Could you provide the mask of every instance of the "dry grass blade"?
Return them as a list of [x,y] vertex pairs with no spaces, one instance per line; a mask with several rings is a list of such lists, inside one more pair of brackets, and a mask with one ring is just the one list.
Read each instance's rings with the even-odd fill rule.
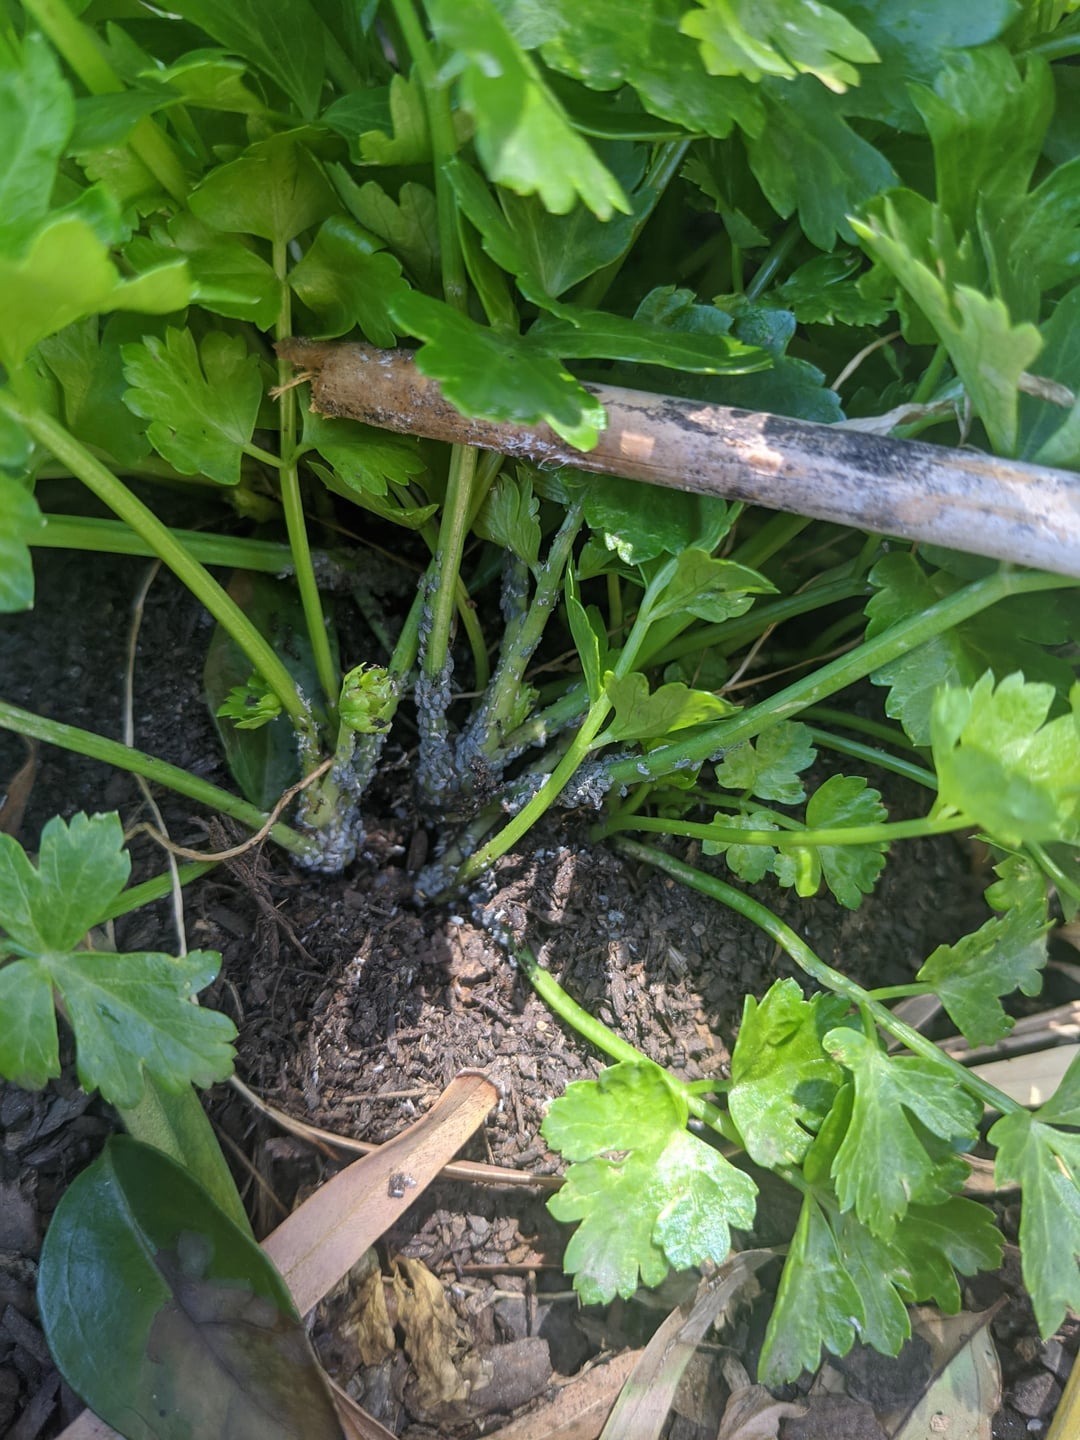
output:
[[362,1157],[325,1184],[263,1242],[263,1248],[280,1270],[302,1314],[312,1308],[405,1210],[478,1127],[499,1098],[492,1081],[479,1074],[458,1075],[427,1114],[373,1154]]
[[622,1390],[601,1435],[601,1440],[658,1440],[668,1416],[680,1378],[706,1332],[758,1268],[775,1258],[773,1250],[754,1250],[736,1253],[710,1278],[703,1280],[691,1305],[674,1311],[656,1331]]
[[5,791],[0,792],[0,832],[14,837],[18,834],[29,798],[36,778],[38,762],[38,743],[34,740],[23,740],[28,756],[13,776]]

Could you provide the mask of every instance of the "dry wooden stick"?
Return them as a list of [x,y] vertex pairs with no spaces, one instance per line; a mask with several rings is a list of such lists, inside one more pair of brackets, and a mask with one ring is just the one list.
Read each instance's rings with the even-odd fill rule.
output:
[[318,342],[295,338],[282,341],[277,350],[312,380],[312,408],[323,414],[359,420],[383,428],[490,449],[545,465],[567,465],[801,514],[887,535],[922,541],[1080,577],[1080,475],[914,441],[896,440],[849,429],[607,386],[587,387],[605,406],[609,422],[594,451],[573,450],[545,424],[531,427],[464,417],[444,399],[436,382],[420,374],[409,351],[381,351],[367,345]]

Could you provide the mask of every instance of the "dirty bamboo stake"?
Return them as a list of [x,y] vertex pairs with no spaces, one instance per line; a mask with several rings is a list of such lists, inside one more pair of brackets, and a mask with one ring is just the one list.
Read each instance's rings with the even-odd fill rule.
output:
[[286,339],[277,348],[312,384],[312,407],[320,413],[359,420],[378,427],[497,451],[545,465],[564,465],[736,500],[1080,577],[1080,475],[921,442],[897,440],[844,428],[601,385],[587,387],[604,405],[609,421],[594,451],[573,450],[544,424],[531,427],[464,417],[444,399],[437,383],[419,373],[409,351],[381,351],[365,345]]

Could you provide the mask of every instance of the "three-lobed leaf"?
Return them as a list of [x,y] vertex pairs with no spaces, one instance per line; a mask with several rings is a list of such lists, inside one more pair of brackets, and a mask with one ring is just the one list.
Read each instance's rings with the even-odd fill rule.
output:
[[732,714],[736,708],[729,702],[707,691],[693,689],[678,681],[665,684],[651,692],[646,677],[637,671],[619,679],[610,671],[604,678],[604,689],[615,711],[614,718],[594,743],[598,745],[635,740],[661,740],[668,735],[691,726],[712,722]]
[[816,753],[809,727],[797,722],[782,721],[767,729],[753,741],[742,742],[727,751],[715,768],[716,782],[726,789],[744,791],[749,795],[787,805],[795,804],[804,799],[806,793],[800,774],[813,764]]
[[1047,959],[1046,932],[1049,926],[1044,891],[1040,904],[1015,905],[1003,915],[992,917],[982,926],[953,945],[940,945],[923,964],[915,979],[930,986],[970,1045],[991,1045],[1012,1030],[1014,1022],[1006,1013],[998,998],[1018,990],[1029,996],[1039,993],[1042,985],[1042,969]]
[[575,1081],[551,1106],[542,1128],[546,1141],[572,1161],[563,1187],[548,1205],[557,1219],[581,1222],[568,1246],[564,1262],[584,1303],[606,1303],[617,1295],[630,1296],[640,1283],[657,1285],[672,1265],[684,1267],[709,1259],[719,1264],[730,1250],[730,1226],[748,1227],[753,1217],[756,1188],[747,1175],[731,1166],[715,1149],[686,1131],[687,1106],[656,1065],[623,1062],[604,1071],[596,1081]]

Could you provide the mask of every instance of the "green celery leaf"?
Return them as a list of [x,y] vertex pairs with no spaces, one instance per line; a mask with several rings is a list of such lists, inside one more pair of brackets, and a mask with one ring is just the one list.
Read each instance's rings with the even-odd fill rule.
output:
[[942,689],[935,698],[931,718],[931,739],[939,783],[937,808],[960,811],[1005,846],[1016,847],[1028,841],[1077,843],[1080,834],[1080,686],[1074,688],[1072,713],[1047,720],[1056,693],[1051,685],[1026,682],[1020,673],[1009,674],[996,687],[989,671],[970,689]]
[[631,214],[616,213],[602,222],[581,202],[563,216],[550,213],[536,196],[521,197],[510,192],[500,193],[499,201],[523,264],[546,296],[557,297],[626,253],[639,226],[655,202],[655,193],[642,183],[648,151],[646,146],[600,142],[594,148],[624,189],[631,204]]
[[823,1346],[837,1357],[847,1354],[856,1340],[865,1313],[860,1293],[842,1262],[837,1243],[824,1212],[811,1193],[803,1198],[802,1208],[781,1277],[774,1308],[767,1327],[758,1369],[759,1383],[776,1385],[795,1380],[804,1370],[817,1371]]
[[900,1293],[904,1267],[895,1244],[878,1238],[849,1211],[832,1219],[832,1226],[839,1256],[844,1270],[858,1291],[863,1311],[857,1330],[859,1341],[886,1355],[896,1355],[911,1334],[911,1326],[907,1307]]
[[[778,852],[771,846],[761,843],[741,843],[708,839],[703,841],[703,852],[707,855],[723,855],[729,868],[741,879],[749,883],[755,883],[774,870]],[[768,811],[753,810],[747,813],[731,814],[721,811],[714,814],[713,823],[728,829],[741,829],[760,832],[778,831],[779,827]]]
[[39,1089],[61,1074],[58,1033],[54,1011],[54,999],[49,977],[31,962],[20,960],[0,966],[0,1013],[5,1019],[0,1031],[0,1076],[25,1089]]
[[531,478],[523,469],[513,476],[504,470],[496,479],[473,523],[473,530],[480,537],[511,551],[532,568],[538,563],[541,540],[541,529],[539,519],[539,501],[533,493]]
[[949,247],[948,218],[921,196],[903,189],[877,199],[864,208],[864,218],[852,222],[867,251],[893,274],[932,326],[946,348],[974,408],[987,429],[992,446],[1001,453],[1013,454],[1018,438],[1018,382],[1043,347],[1037,327],[1027,322],[1015,324],[1005,303],[961,281],[962,269]]
[[447,399],[465,415],[524,424],[547,423],[574,448],[586,450],[594,446],[606,419],[604,410],[552,355],[526,351],[517,338],[484,328],[443,302],[409,291],[392,298],[390,314],[399,327],[425,341],[415,360],[420,372],[438,380]]
[[806,1001],[795,979],[776,981],[760,1002],[747,995],[731,1066],[731,1086],[728,1096],[729,1107],[751,1159],[766,1168],[800,1164],[814,1134],[833,1105],[842,1075],[840,1068],[823,1048],[822,1036],[840,1023],[848,1004],[840,997],[819,994]]
[[798,211],[800,224],[808,239],[820,250],[831,251],[838,236],[850,242],[856,238],[849,217],[863,210],[871,199],[897,183],[898,176],[885,156],[847,124],[839,97],[833,96],[810,76],[791,81],[764,81],[761,88],[766,105],[767,123],[758,137],[747,140],[749,163],[768,201],[782,217]]
[[178,102],[176,97],[157,90],[132,90],[79,97],[75,104],[75,123],[69,146],[74,154],[82,155],[127,144],[134,129],[143,118]]
[[358,326],[371,343],[384,348],[392,347],[396,338],[387,308],[396,293],[407,289],[398,260],[387,253],[348,217],[337,215],[326,219],[301,260],[289,271],[289,283],[296,294],[317,317],[316,331],[320,337],[335,338]]
[[39,1300],[50,1349],[63,1373],[98,1414],[127,1435],[156,1440],[225,1434],[279,1440],[302,1434],[309,1440],[338,1440],[342,1433],[329,1392],[285,1284],[264,1252],[228,1217],[186,1169],[162,1151],[124,1137],[112,1137],[101,1156],[75,1178],[56,1209],[41,1256]]
[[353,158],[357,163],[381,166],[412,166],[426,163],[431,157],[431,143],[423,88],[418,77],[396,73],[391,78],[384,104],[385,116],[371,114],[370,91],[362,90],[344,96],[328,109],[322,118],[350,140]]
[[246,115],[263,115],[267,107],[257,94],[242,81],[249,67],[241,60],[225,51],[207,48],[189,52],[173,63],[160,69],[153,67],[141,72],[139,79],[160,84],[177,94],[189,106]]
[[[30,545],[45,523],[33,494],[21,482],[0,474],[0,613],[11,613],[31,608],[34,598],[34,578]],[[4,919],[0,913],[0,925]]]
[[492,0],[426,0],[436,37],[454,53],[453,63],[459,74],[462,107],[474,118],[476,151],[489,178],[521,195],[537,194],[547,208],[560,215],[569,212],[580,198],[602,221],[616,211],[630,212],[631,207],[618,181],[603,165],[587,142],[571,127],[564,111],[529,55],[519,47]]
[[749,795],[791,806],[805,799],[806,792],[799,774],[813,764],[816,753],[809,728],[797,722],[781,721],[763,732],[755,741],[743,742],[726,751],[714,770],[717,783],[727,789],[744,791]]
[[1068,1312],[1080,1310],[1080,1273],[1076,1262],[1080,1252],[1080,1136],[1060,1131],[1041,1121],[1041,1111],[1032,1116],[1023,1111],[1006,1114],[989,1131],[988,1141],[997,1147],[995,1175],[998,1186],[1021,1185],[1020,1245],[1025,1285],[1030,1295],[1041,1335],[1048,1338],[1059,1327]]
[[232,0],[225,6],[210,0],[178,0],[173,11],[202,29],[227,50],[245,58],[270,78],[292,99],[306,120],[317,115],[324,74],[326,36],[319,16],[308,0]]
[[999,879],[987,887],[983,897],[988,905],[997,911],[1007,911],[1013,907],[1030,910],[1035,909],[1044,918],[1047,913],[1047,877],[1025,854],[1010,854],[992,867]]
[[1063,1124],[1074,1126],[1080,1125],[1080,1055],[1074,1057],[1051,1098],[1039,1108],[1038,1117],[1042,1122]]
[[263,388],[258,358],[241,338],[218,330],[207,333],[198,351],[191,331],[168,328],[163,341],[151,335],[141,344],[123,347],[125,374],[132,388],[124,394],[130,410],[151,422],[146,434],[156,450],[182,474],[202,474],[225,485],[239,484],[244,447],[250,443],[262,398]]
[[0,133],[5,137],[0,160],[0,251],[16,255],[48,211],[58,166],[73,126],[75,101],[46,38],[32,31],[23,37],[20,55],[13,49],[0,57]]
[[225,235],[205,224],[187,211],[182,211],[171,220],[166,228],[154,230],[152,239],[136,235],[125,249],[125,256],[140,269],[179,254],[187,260],[192,282],[193,296],[203,308],[224,316],[251,321],[262,330],[272,329],[280,314],[282,299],[281,285],[271,266],[240,236]]
[[398,255],[421,288],[432,289],[438,284],[439,260],[440,251],[436,199],[431,191],[415,181],[407,181],[401,187],[395,202],[375,180],[358,187],[343,165],[330,164],[328,171],[344,205],[359,223],[383,240]]
[[919,1057],[890,1057],[864,1035],[849,1029],[836,1029],[826,1035],[823,1043],[835,1060],[852,1072],[855,1092],[851,1121],[832,1165],[836,1191],[844,1210],[851,1209],[875,1235],[889,1240],[912,1202],[936,1203],[949,1197],[956,1167],[936,1161],[912,1121],[913,1116],[954,1150],[967,1149],[976,1139],[982,1106],[958,1086],[949,1066]]
[[526,337],[526,343],[564,358],[601,358],[651,364],[686,372],[743,374],[770,368],[772,362],[766,351],[746,345],[727,333],[713,335],[682,333],[669,328],[654,327],[645,320],[563,305],[558,316],[543,316],[533,324]]
[[1049,927],[1044,892],[1041,905],[1013,909],[993,918],[954,945],[940,945],[923,964],[915,979],[932,987],[959,1030],[971,1045],[991,1045],[1011,1031],[1014,1021],[1006,1014],[997,997],[1020,990],[1027,996],[1038,994],[1042,986],[1042,969],[1047,959],[1046,931]]
[[41,341],[39,354],[62,388],[64,421],[70,433],[114,459],[121,466],[136,466],[150,451],[145,425],[122,401],[126,387],[121,350],[125,343],[139,341],[146,332],[156,328],[143,316],[116,315],[102,327],[96,316],[88,317]]
[[688,12],[680,23],[682,32],[699,40],[705,65],[710,74],[721,76],[743,76],[755,82],[768,75],[791,78],[798,74],[813,74],[829,89],[840,93],[861,81],[854,63],[877,63],[878,55],[870,41],[839,12],[819,3],[809,7],[800,0],[697,0],[705,8]]
[[[887,812],[881,803],[879,792],[869,787],[863,777],[834,775],[816,790],[807,804],[805,818],[808,830],[820,830],[875,825],[887,819]],[[885,862],[885,843],[879,843],[815,847],[826,884],[839,902],[850,910],[858,908],[864,895],[871,893]]]
[[865,296],[858,287],[859,259],[848,252],[838,251],[831,254],[820,254],[797,268],[772,294],[782,305],[790,309],[801,324],[841,324],[853,326],[880,325],[888,314],[886,305],[874,296]]
[[657,1066],[623,1062],[602,1072],[598,1080],[573,1082],[551,1106],[542,1128],[546,1141],[572,1161],[563,1187],[548,1205],[556,1219],[582,1222],[567,1247],[564,1263],[584,1303],[607,1303],[617,1294],[628,1297],[640,1282],[656,1286],[672,1265],[682,1268],[710,1259],[719,1264],[730,1250],[730,1226],[746,1227],[752,1222],[756,1188],[748,1176],[734,1168],[713,1148],[686,1131],[687,1107]]
[[[439,509],[438,502],[415,506],[395,503],[374,489],[366,489],[359,470],[354,469],[350,472],[333,470],[312,460],[309,466],[328,489],[392,523],[411,530],[422,529]],[[378,452],[373,448],[372,457]]]
[[610,671],[605,677],[604,689],[615,710],[615,717],[593,744],[597,746],[632,740],[661,740],[675,731],[717,720],[733,713],[737,707],[707,691],[691,689],[680,682],[667,683],[650,694],[647,678],[638,671],[619,679]]
[[192,1004],[194,995],[214,978],[221,964],[218,953],[194,951],[181,958],[155,953],[110,954],[106,952],[78,951],[66,954],[50,953],[15,962],[13,967],[39,971],[61,995],[76,1038],[78,1075],[85,1090],[99,1089],[109,1103],[128,1108],[136,1104],[144,1090],[144,1070],[154,1075],[166,1089],[175,1091],[190,1083],[206,1086],[228,1077],[232,1070],[235,1026],[224,1014]]
[[[552,0],[542,10],[542,33],[535,38],[546,63],[595,90],[609,91],[627,83],[636,90],[647,111],[691,130],[726,139],[736,124],[749,133],[759,133],[764,121],[755,87],[742,77],[708,76],[703,66],[696,43],[679,28],[686,9],[684,0],[637,0],[632,4],[614,4],[609,0]],[[516,0],[508,7],[512,13],[528,6],[528,0]]]
[[982,0],[975,6],[968,0],[908,0],[900,7],[891,0],[844,0],[843,13],[872,41],[881,60],[864,85],[848,92],[844,99],[849,113],[883,121],[906,132],[919,131],[920,124],[910,96],[912,81],[931,85],[954,50],[971,50],[999,37],[1017,17],[1016,0]]
[[[1072,681],[1072,668],[1045,647],[1067,643],[1073,630],[1068,617],[1050,596],[1022,596],[1006,600],[989,611],[953,627],[871,674],[873,684],[891,686],[886,702],[887,714],[900,720],[914,744],[930,745],[930,715],[934,695],[942,686],[971,685],[989,668],[999,677],[1020,669],[1031,680],[1047,681],[1065,692]],[[903,620],[926,609],[960,589],[961,581],[942,571],[928,575],[917,557],[910,552],[895,552],[884,557],[872,569],[869,579],[878,591],[866,605],[868,640]]]
[[18,261],[0,256],[0,292],[5,296],[0,315],[0,361],[10,370],[17,370],[38,342],[84,316],[122,309],[161,315],[185,307],[191,295],[190,279],[184,261],[172,261],[126,280],[122,278],[94,228],[82,215],[59,213],[39,229]]
[[713,623],[741,615],[749,609],[756,594],[776,592],[776,587],[756,571],[730,560],[714,558],[704,549],[693,546],[678,554],[676,567],[669,581],[653,603],[651,618],[655,621],[667,615],[687,613]]
[[735,512],[724,500],[632,481],[616,476],[594,475],[585,482],[585,519],[591,530],[627,564],[640,565],[663,554],[677,555],[691,546],[712,550],[734,523]]
[[282,246],[338,209],[335,194],[311,152],[287,133],[250,146],[241,156],[211,171],[190,196],[190,207],[195,216],[216,230],[254,235]]
[[958,233],[973,226],[977,206],[997,198],[1016,199],[1024,195],[1039,155],[1053,108],[1053,84],[1048,63],[1039,55],[1028,55],[1022,75],[1005,45],[997,44],[948,54],[931,87],[914,85],[910,95],[926,125],[933,146],[937,202]]
[[947,1313],[954,1314],[961,1309],[962,1299],[955,1272],[969,1277],[979,1271],[996,1271],[1001,1263],[1004,1241],[994,1222],[992,1210],[988,1206],[955,1195],[940,1205],[928,1206],[913,1204],[898,1225],[890,1243],[898,1262],[892,1272],[892,1278],[907,1300],[914,1303],[932,1301]]
[[32,864],[22,847],[9,835],[0,834],[0,925],[17,948],[26,953],[71,950],[100,919],[123,888],[130,873],[130,859],[123,847],[123,831],[117,814],[87,816],[80,812],[67,824],[58,816],[48,821],[41,833],[37,868]]
[[403,487],[426,469],[416,437],[396,434],[354,421],[324,417],[309,408],[304,415],[303,441],[305,450],[314,449],[332,465],[341,488],[339,492],[353,496],[386,496],[389,483]]

